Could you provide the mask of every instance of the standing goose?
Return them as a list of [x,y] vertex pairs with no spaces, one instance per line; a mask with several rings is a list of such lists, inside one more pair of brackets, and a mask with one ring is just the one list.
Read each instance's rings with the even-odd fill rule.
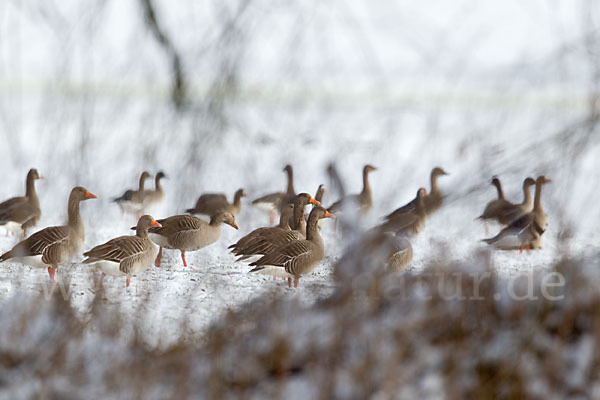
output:
[[228,212],[219,212],[212,216],[210,222],[207,222],[191,215],[177,215],[156,221],[161,224],[161,227],[151,227],[149,230],[149,237],[155,243],[160,246],[155,266],[159,267],[163,248],[180,250],[184,267],[188,267],[185,256],[185,251],[195,251],[211,244],[217,241],[221,234],[221,224],[224,223],[238,229],[234,216]]
[[270,224],[274,223],[277,211],[279,211],[289,202],[295,197],[295,191],[293,181],[293,167],[289,164],[284,167],[283,171],[287,173],[287,188],[286,192],[276,192],[263,196],[252,201],[252,205],[261,210],[268,212],[270,217]]
[[15,197],[0,203],[0,226],[4,227],[7,231],[13,233],[23,229],[25,238],[27,235],[27,229],[32,228],[36,225],[40,218],[41,212],[39,200],[35,188],[35,180],[43,178],[36,169],[30,169],[26,178],[26,192],[24,197]]
[[162,171],[159,171],[155,177],[155,190],[143,190],[143,209],[152,208],[157,206],[163,201],[164,195],[164,190],[161,184],[161,179],[167,178],[166,174]]
[[500,224],[507,225],[521,216],[533,210],[533,199],[529,188],[537,183],[533,178],[528,177],[523,182],[523,191],[524,197],[522,203],[518,204],[509,203],[497,210],[494,217]]
[[[532,248],[537,248],[541,247],[541,238],[547,227],[547,216],[541,204],[541,191],[544,184],[552,181],[544,176],[539,176],[536,180],[536,188],[533,209],[510,223],[510,225],[501,230],[495,237],[482,240],[488,244],[493,245],[501,249],[508,250],[519,248],[521,252],[524,248],[528,251]],[[515,238],[519,241],[515,243]]]
[[68,201],[68,225],[48,227],[36,232],[28,238],[20,242],[8,252],[0,256],[0,262],[12,259],[37,268],[47,268],[50,278],[54,282],[54,275],[58,266],[69,261],[79,253],[85,238],[85,229],[79,211],[81,201],[97,198],[96,196],[85,189],[79,186],[72,189]]
[[186,212],[192,214],[202,214],[211,216],[220,211],[226,211],[235,216],[239,215],[241,208],[241,198],[246,196],[244,190],[240,188],[235,192],[234,196],[233,203],[229,203],[224,194],[210,193],[201,195],[198,199],[194,208],[187,209]]
[[[447,175],[449,174],[439,167],[435,167],[431,172],[430,179],[431,190],[426,195],[424,199],[425,212],[429,215],[438,210],[442,205],[444,196],[439,188],[438,181],[439,176]],[[397,209],[384,218],[388,220],[392,219],[401,214],[409,212],[415,209],[417,199],[416,198],[405,205]]]
[[[293,230],[288,230],[275,228],[266,230],[260,236],[256,236],[244,246],[235,246],[234,255],[242,256],[237,261],[245,260],[253,256],[266,254],[278,246],[291,241],[304,239],[306,236],[306,223],[303,218],[305,206],[309,204],[318,204],[308,193],[302,193],[297,195],[293,205],[293,216],[288,219],[290,225]],[[285,210],[290,210],[287,206]]]
[[496,218],[497,212],[504,207],[511,205],[511,203],[505,199],[503,191],[500,180],[495,176],[494,176],[490,184],[496,186],[498,198],[491,201],[487,204],[483,212],[477,219],[482,220],[484,223],[486,234],[489,232],[488,226],[486,220]]
[[379,226],[379,230],[386,232],[394,232],[400,236],[416,236],[424,229],[427,216],[425,208],[426,188],[421,188],[417,191],[416,202],[416,208],[409,212],[398,214],[394,217],[388,220]]
[[139,185],[138,190],[134,190],[130,189],[126,191],[119,197],[113,199],[113,202],[117,203],[121,209],[121,218],[125,212],[139,216],[143,212],[144,206],[145,180],[150,178],[150,174],[146,170],[140,176],[139,181]]
[[292,277],[294,280],[294,287],[298,286],[299,279],[303,276],[311,272],[319,263],[324,255],[324,244],[317,227],[318,220],[322,218],[333,217],[326,209],[320,206],[315,206],[311,211],[308,222],[306,239],[302,240],[297,240],[286,243],[276,248],[271,252],[265,255],[258,260],[249,265],[256,267],[249,272],[288,278],[288,286],[291,287]]
[[[238,240],[238,241],[228,247],[234,255],[238,256],[238,255],[242,256],[237,261],[244,260],[252,256],[247,253],[250,248],[258,243],[264,242],[265,238],[268,238],[281,232],[290,232],[289,219],[293,214],[294,204],[288,204],[283,209],[280,217],[280,221],[278,227],[261,227],[254,230]],[[298,232],[294,231],[296,234],[300,234]]]
[[344,197],[331,205],[328,209],[332,214],[340,213],[345,208],[352,204],[358,207],[362,215],[366,215],[372,206],[372,195],[368,177],[370,172],[375,171],[377,168],[370,165],[365,165],[362,172],[363,180],[363,188],[361,193]]
[[162,226],[149,215],[144,215],[138,221],[136,229],[136,235],[130,236],[122,236],[112,239],[105,243],[97,246],[82,254],[87,257],[83,262],[85,264],[93,264],[102,271],[102,279],[105,274],[117,277],[122,276],[126,276],[126,287],[129,287],[131,276],[139,274],[146,270],[155,260],[158,252],[156,247],[148,237],[148,229],[151,227],[158,227]]

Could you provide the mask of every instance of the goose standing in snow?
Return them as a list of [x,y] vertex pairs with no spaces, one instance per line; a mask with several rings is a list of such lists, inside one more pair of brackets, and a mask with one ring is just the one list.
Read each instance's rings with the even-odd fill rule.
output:
[[[430,182],[431,188],[430,192],[425,195],[424,200],[425,211],[427,215],[430,215],[439,209],[443,203],[444,196],[439,188],[438,181],[439,176],[450,175],[440,167],[436,167],[431,171],[430,178]],[[416,198],[405,205],[395,210],[384,218],[387,220],[391,220],[401,214],[413,211],[416,207],[417,198]]]
[[145,271],[155,260],[158,252],[157,248],[148,237],[148,229],[151,227],[161,227],[160,223],[156,221],[149,215],[144,215],[138,221],[136,228],[136,234],[132,236],[122,236],[112,239],[105,243],[97,246],[82,254],[87,257],[82,264],[94,264],[102,273],[101,283],[105,274],[117,277],[122,276],[126,276],[126,287],[130,286],[130,278]]
[[541,202],[541,191],[544,184],[552,181],[544,176],[539,176],[536,180],[536,187],[533,210],[521,216],[512,222],[498,233],[495,237],[482,240],[488,244],[494,245],[498,248],[508,250],[519,248],[521,252],[525,249],[528,251],[532,248],[537,248],[541,247],[541,238],[547,227],[547,215],[544,211]]
[[143,206],[142,210],[149,209],[153,208],[159,205],[163,201],[164,195],[164,190],[161,183],[161,180],[167,178],[166,174],[162,171],[159,171],[155,177],[155,190],[143,190]]
[[58,266],[68,262],[78,254],[85,239],[85,229],[80,213],[80,202],[85,200],[98,198],[84,188],[79,186],[72,189],[68,201],[68,225],[47,227],[33,234],[28,238],[20,242],[9,251],[0,256],[0,262],[12,259],[19,262],[38,268],[47,268],[50,277],[53,282],[55,273]]
[[294,198],[295,192],[293,178],[293,167],[289,164],[284,167],[283,171],[287,173],[287,188],[286,192],[277,192],[265,195],[252,201],[252,205],[261,210],[268,212],[270,217],[270,224],[274,223],[277,212],[281,210],[284,206]]
[[324,244],[317,227],[318,220],[322,218],[330,218],[334,216],[321,206],[314,206],[309,217],[306,234],[306,239],[291,241],[280,246],[249,265],[256,267],[249,272],[288,278],[288,286],[291,287],[292,277],[294,281],[294,287],[297,287],[300,278],[314,270],[324,256]]
[[194,208],[187,209],[186,212],[192,214],[201,214],[210,216],[220,211],[225,211],[230,212],[233,216],[238,216],[241,211],[241,198],[247,196],[244,190],[240,188],[234,194],[233,202],[229,203],[225,195],[220,193],[209,193],[201,195],[198,199]]
[[0,203],[0,226],[4,227],[7,232],[15,233],[22,229],[25,237],[27,236],[27,230],[36,226],[41,216],[41,212],[39,200],[35,188],[35,180],[44,178],[38,173],[37,169],[30,169],[26,177],[26,189],[25,196],[21,197],[14,197]]
[[177,215],[156,221],[161,224],[161,227],[150,227],[148,235],[153,242],[160,246],[155,265],[159,268],[163,248],[180,250],[184,267],[187,267],[185,252],[194,251],[198,250],[216,242],[221,235],[221,225],[224,223],[238,229],[234,216],[228,212],[219,212],[212,216],[210,222],[207,222],[191,215]]
[[138,190],[128,189],[119,197],[113,199],[113,202],[117,203],[121,209],[121,218],[125,212],[135,215],[137,217],[141,216],[144,208],[145,180],[150,178],[150,174],[145,170],[140,176],[139,181]]

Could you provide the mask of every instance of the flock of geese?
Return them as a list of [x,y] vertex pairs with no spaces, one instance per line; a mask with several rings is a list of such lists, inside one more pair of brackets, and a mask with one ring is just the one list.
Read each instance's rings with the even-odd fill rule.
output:
[[[145,189],[145,181],[152,176],[145,170],[140,176],[138,190],[126,190],[122,196],[113,199],[123,213],[134,214],[138,219],[134,235],[117,237],[84,252],[84,264],[92,264],[105,275],[126,277],[126,286],[130,285],[130,278],[141,273],[153,263],[160,268],[163,248],[179,250],[184,267],[187,267],[186,252],[196,251],[218,241],[223,223],[238,230],[235,218],[242,210],[241,198],[246,195],[243,189],[236,190],[232,203],[221,193],[207,193],[200,196],[194,207],[186,210],[187,213],[156,220],[144,211],[160,203],[165,198],[161,180],[167,176],[162,171],[155,175],[155,189]],[[295,193],[292,166],[288,165],[283,168],[287,175],[287,187],[285,191],[268,194],[253,201],[252,205],[268,213],[271,225],[258,228],[245,235],[229,247],[237,260],[248,262],[251,267],[250,273],[265,274],[286,279],[289,287],[297,287],[300,278],[315,269],[324,256],[324,243],[320,233],[322,219],[329,218],[361,217],[369,212],[373,204],[369,174],[377,169],[370,165],[365,165],[362,172],[363,188],[359,194],[345,196],[326,208],[320,204],[326,188],[320,184],[314,198],[308,193]],[[52,282],[57,268],[78,256],[84,244],[85,231],[80,212],[80,202],[98,197],[79,185],[72,189],[67,204],[68,219],[66,225],[46,227],[27,237],[27,231],[35,227],[42,215],[34,181],[43,178],[35,168],[27,173],[25,196],[12,198],[0,203],[0,225],[13,234],[22,231],[24,239],[0,256],[0,262],[12,260],[38,268],[46,268]],[[438,185],[438,178],[447,174],[442,168],[436,167],[431,171],[429,192],[424,188],[419,188],[414,199],[385,216],[382,222],[363,234],[352,248],[363,256],[377,253],[383,253],[382,262],[388,270],[399,271],[412,261],[413,255],[410,239],[423,231],[428,217],[442,207],[445,198]],[[528,250],[541,247],[541,238],[547,226],[547,217],[541,205],[541,186],[551,181],[540,175],[536,180],[528,177],[523,182],[524,197],[522,203],[513,203],[505,199],[500,181],[495,176],[491,183],[497,188],[498,198],[488,203],[479,219],[486,223],[485,228],[488,234],[487,221],[494,220],[504,226],[497,235],[483,241],[498,248]],[[312,208],[308,216],[304,210],[310,204]],[[211,220],[200,219],[197,215],[207,215]],[[535,196],[531,196],[531,186],[535,186]],[[279,224],[272,227],[278,214]]]

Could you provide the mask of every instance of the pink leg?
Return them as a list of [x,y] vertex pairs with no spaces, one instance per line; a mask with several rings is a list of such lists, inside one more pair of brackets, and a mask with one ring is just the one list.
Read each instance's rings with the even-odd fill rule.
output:
[[294,280],[294,288],[297,288],[298,287],[299,279],[300,278],[295,277]]
[[183,263],[184,267],[187,267],[187,264],[185,256],[185,252],[183,251],[181,252],[181,256]]
[[161,247],[160,245],[159,250],[157,257],[155,261],[155,265],[156,267],[160,267],[161,266],[162,250],[162,245]]
[[288,287],[291,288],[292,286],[292,279],[290,278],[288,278]]
[[270,224],[274,224],[274,223],[276,219],[276,215],[275,210],[270,210],[269,213],[270,220]]
[[129,287],[130,285],[130,277],[128,276],[126,280],[126,287]]
[[56,269],[52,267],[48,267],[47,269],[50,277],[51,282],[55,282],[55,278],[54,278],[56,270]]
[[97,288],[100,288],[102,285],[103,279],[105,275],[104,271],[103,273],[102,271],[100,278],[100,279],[96,285]]

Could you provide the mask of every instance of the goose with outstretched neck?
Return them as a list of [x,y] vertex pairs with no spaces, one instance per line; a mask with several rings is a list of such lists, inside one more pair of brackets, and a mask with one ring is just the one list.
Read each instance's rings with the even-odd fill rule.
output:
[[297,287],[300,278],[314,270],[324,256],[324,244],[318,229],[318,220],[322,218],[329,218],[334,216],[321,206],[315,206],[311,211],[307,226],[306,239],[293,241],[283,244],[249,265],[256,267],[249,272],[255,273],[271,275],[275,277],[281,277],[288,278],[288,286],[291,287],[292,279],[294,280],[294,287]]
[[385,232],[393,232],[397,235],[402,236],[416,236],[424,229],[427,216],[425,206],[426,188],[421,188],[417,191],[416,202],[416,208],[409,212],[398,214],[394,217],[388,220],[375,229]]
[[495,218],[498,222],[504,225],[507,225],[521,216],[532,211],[534,204],[534,200],[531,194],[530,187],[536,185],[536,181],[532,178],[528,177],[523,181],[523,201],[519,204],[515,204],[509,203],[498,209],[496,213]]
[[145,184],[146,179],[150,178],[150,174],[146,171],[143,171],[139,179],[138,190],[128,189],[119,197],[113,199],[113,202],[117,203],[121,209],[121,218],[125,212],[135,215],[137,217],[141,216],[144,208]]
[[[431,191],[427,193],[424,199],[425,212],[429,215],[435,212],[442,206],[443,202],[444,196],[439,187],[438,182],[438,177],[449,174],[440,167],[436,167],[431,171],[430,178]],[[395,210],[384,218],[389,220],[394,218],[400,214],[411,212],[416,208],[417,199],[416,198],[405,205]]]
[[363,186],[361,193],[344,197],[332,204],[328,209],[329,213],[336,214],[340,213],[345,209],[352,207],[358,209],[363,216],[368,213],[372,206],[372,193],[369,181],[369,174],[373,171],[377,170],[377,168],[370,165],[365,165],[362,172]]
[[41,212],[39,200],[35,187],[35,180],[44,178],[38,173],[37,169],[30,169],[26,177],[26,189],[25,196],[21,197],[14,197],[5,201],[0,204],[0,226],[4,227],[7,232],[15,233],[22,229],[25,237],[27,236],[27,230],[36,226],[41,216]]
[[[260,236],[256,236],[251,240],[244,240],[242,245],[235,244],[232,251],[236,256],[241,256],[237,261],[246,260],[256,255],[261,255],[266,254],[278,246],[291,241],[303,239],[306,237],[306,223],[303,218],[305,206],[309,204],[320,204],[307,193],[302,193],[296,196],[293,205],[293,214],[288,217],[288,224],[292,229],[267,229]],[[289,213],[289,203],[284,210]],[[280,220],[280,225],[284,224]]]
[[232,215],[237,216],[241,211],[241,199],[247,195],[244,190],[240,188],[234,194],[233,202],[229,203],[225,195],[220,193],[208,193],[201,195],[198,199],[194,208],[187,209],[186,212],[192,214],[213,215],[220,211],[226,211],[231,213]]
[[252,205],[261,210],[268,212],[270,217],[270,224],[274,223],[278,211],[280,212],[283,207],[288,203],[293,200],[295,193],[293,178],[293,167],[289,164],[284,167],[283,171],[287,173],[287,188],[286,192],[276,192],[263,196],[252,201]]
[[47,268],[50,277],[53,282],[55,273],[58,266],[68,262],[78,254],[85,239],[85,228],[80,213],[80,201],[98,198],[84,188],[79,186],[72,189],[68,201],[68,225],[48,227],[37,232],[19,243],[8,252],[0,256],[0,262],[13,259],[19,262],[38,268]]
[[159,205],[163,201],[164,197],[164,190],[161,183],[161,180],[167,178],[167,175],[163,171],[159,171],[155,177],[155,190],[143,190],[143,209],[153,208]]
[[122,236],[112,239],[105,243],[97,246],[82,254],[86,257],[82,264],[93,264],[102,272],[101,283],[104,275],[108,275],[117,277],[126,276],[126,287],[129,287],[131,277],[141,273],[147,269],[155,260],[158,252],[157,248],[148,237],[148,229],[151,227],[158,227],[162,226],[149,215],[144,215],[138,221],[136,228],[136,234],[132,236]]
[[478,217],[476,219],[483,221],[485,229],[486,234],[490,231],[487,224],[487,220],[491,219],[495,219],[498,214],[499,210],[513,204],[505,199],[501,183],[499,179],[495,175],[491,181],[491,185],[495,186],[497,191],[497,199],[488,202],[482,214]]
[[495,237],[482,240],[488,244],[494,245],[498,248],[506,250],[518,249],[522,252],[524,248],[528,251],[532,248],[537,248],[541,247],[541,238],[547,227],[547,215],[544,210],[541,203],[541,193],[543,185],[552,181],[542,175],[537,178],[535,182],[536,188],[533,206],[532,210],[516,219],[498,233]]
[[163,248],[180,250],[182,260],[184,267],[187,267],[187,262],[185,256],[185,252],[194,251],[198,250],[216,242],[221,237],[221,227],[223,223],[230,225],[237,230],[238,228],[234,216],[228,212],[219,212],[211,217],[210,223],[191,215],[179,215],[157,220],[161,227],[149,227],[149,236],[152,241],[160,246],[155,265],[160,267]]

